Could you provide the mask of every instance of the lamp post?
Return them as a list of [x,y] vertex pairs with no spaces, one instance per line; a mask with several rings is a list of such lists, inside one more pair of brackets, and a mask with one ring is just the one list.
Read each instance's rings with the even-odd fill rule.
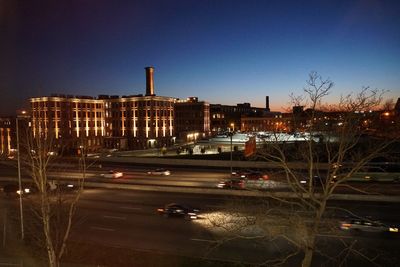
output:
[[23,213],[22,194],[23,194],[21,178],[21,172],[20,155],[20,151],[19,132],[19,126],[18,121],[19,123],[19,118],[17,115],[16,120],[16,126],[17,146],[17,158],[18,174],[19,194],[19,201],[20,217],[21,237],[22,240],[24,240],[24,224]]
[[232,176],[233,168],[233,142],[232,138],[233,140],[234,128],[234,123],[231,123],[230,125],[232,128],[233,129],[229,128],[228,136],[229,134],[230,138],[230,176]]
[[230,132],[229,136],[230,134],[230,172],[232,177],[233,168],[232,163],[233,163],[232,158],[232,152],[233,154],[232,150],[233,152],[232,146],[233,146],[232,142],[233,132]]

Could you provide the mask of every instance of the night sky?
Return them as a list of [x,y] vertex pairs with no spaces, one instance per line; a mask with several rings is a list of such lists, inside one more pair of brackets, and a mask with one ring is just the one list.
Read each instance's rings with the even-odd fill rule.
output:
[[249,102],[254,106],[264,107],[264,96],[269,95],[272,110],[280,110],[288,105],[290,92],[301,93],[309,72],[313,70],[335,82],[334,91],[328,100],[332,102],[342,94],[360,90],[362,86],[390,90],[386,97],[397,99],[400,95],[400,1],[362,0],[331,1],[323,0],[316,1],[186,0],[151,0],[135,1],[99,0],[25,0],[0,0],[0,84],[1,96],[0,115],[14,115],[16,110],[26,104],[29,97],[49,95],[55,93],[96,96],[100,94],[124,95],[145,93],[145,66],[155,66],[155,90],[157,95],[183,98],[196,96],[211,103],[232,104]]

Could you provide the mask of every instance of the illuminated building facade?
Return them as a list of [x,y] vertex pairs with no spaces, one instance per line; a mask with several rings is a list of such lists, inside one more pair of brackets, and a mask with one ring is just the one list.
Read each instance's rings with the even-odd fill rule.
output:
[[210,107],[209,103],[202,101],[198,101],[198,97],[190,97],[185,100],[177,100],[175,104],[175,115],[174,119],[175,123],[175,129],[179,140],[185,142],[191,142],[206,137],[210,135]]
[[104,146],[109,148],[128,149],[140,149],[156,147],[168,146],[175,142],[174,119],[174,103],[175,99],[171,97],[163,97],[152,94],[144,96],[140,95],[126,96],[119,98],[103,96],[101,97],[104,102],[105,108],[106,133]]
[[13,141],[15,134],[15,118],[6,117],[2,117],[1,119],[0,117],[0,156],[7,156],[11,154],[12,152],[13,147],[15,147],[14,143],[13,145]]
[[30,99],[31,107],[31,123],[33,134],[43,136],[47,138],[53,138],[56,144],[65,145],[68,147],[76,148],[82,145],[89,148],[94,149],[102,147],[102,139],[105,135],[106,131],[104,101],[87,96],[57,95],[53,95],[49,97],[39,97]]
[[52,137],[59,144],[75,149],[84,146],[90,151],[94,151],[104,147],[122,149],[139,149],[173,144],[175,140],[174,121],[174,105],[175,99],[171,97],[156,96],[154,92],[153,67],[146,67],[146,95],[116,96],[100,95],[96,98],[88,96],[54,95],[47,97],[30,98],[31,108],[32,131],[36,135],[41,135],[45,137]]

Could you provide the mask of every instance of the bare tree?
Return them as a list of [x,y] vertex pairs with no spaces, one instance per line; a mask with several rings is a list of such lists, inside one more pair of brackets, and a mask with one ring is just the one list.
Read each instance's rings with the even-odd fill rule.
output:
[[[387,139],[383,137],[365,137],[365,129],[362,124],[368,111],[376,110],[380,106],[384,92],[366,87],[358,93],[342,96],[336,105],[327,105],[322,101],[332,90],[334,83],[328,79],[324,79],[315,72],[311,72],[302,96],[292,96],[294,106],[305,106],[305,111],[292,121],[301,122],[303,141],[296,144],[286,142],[278,132],[271,137],[272,141],[265,145],[264,149],[258,150],[257,157],[275,165],[278,170],[283,171],[285,180],[290,189],[289,197],[284,197],[265,192],[262,197],[267,197],[267,203],[258,208],[252,207],[244,212],[236,212],[232,208],[229,217],[225,214],[216,218],[209,218],[210,226],[220,228],[232,234],[233,238],[267,238],[271,240],[282,238],[291,244],[295,249],[279,259],[273,259],[265,263],[278,265],[296,255],[302,255],[302,267],[310,267],[315,253],[329,257],[316,247],[317,236],[320,232],[335,229],[324,216],[327,212],[327,203],[338,187],[344,183],[371,160],[383,154],[391,143],[396,142],[393,138]],[[258,228],[258,234],[248,235],[243,234],[250,225],[253,230]],[[274,208],[271,204],[271,200],[284,204],[284,207]],[[331,117],[332,121],[326,122],[327,113]],[[367,261],[373,259],[363,255]],[[293,166],[302,166],[301,170]],[[348,245],[350,252],[353,245]]]
[[26,139],[24,165],[32,180],[34,185],[38,192],[38,197],[37,202],[32,202],[31,211],[35,214],[43,233],[43,240],[37,235],[38,242],[43,243],[46,250],[49,266],[54,267],[60,266],[60,262],[66,250],[68,238],[69,238],[73,224],[74,217],[79,199],[83,190],[84,183],[86,176],[86,165],[84,153],[81,153],[80,164],[81,175],[74,184],[76,190],[71,194],[65,195],[61,186],[61,182],[55,183],[49,176],[49,171],[56,157],[54,154],[55,144],[52,135],[45,135],[28,131],[26,133]]
[[390,111],[394,109],[395,105],[395,103],[393,99],[387,99],[383,104],[382,110],[383,109],[385,111]]

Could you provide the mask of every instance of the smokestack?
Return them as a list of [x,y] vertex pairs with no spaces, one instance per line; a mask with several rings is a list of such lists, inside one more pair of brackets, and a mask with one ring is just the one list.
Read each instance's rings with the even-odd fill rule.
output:
[[269,101],[269,96],[266,96],[266,103],[265,110],[268,112],[270,112]]
[[146,77],[146,96],[148,96],[155,95],[154,90],[154,78],[153,80],[154,67],[145,67]]

